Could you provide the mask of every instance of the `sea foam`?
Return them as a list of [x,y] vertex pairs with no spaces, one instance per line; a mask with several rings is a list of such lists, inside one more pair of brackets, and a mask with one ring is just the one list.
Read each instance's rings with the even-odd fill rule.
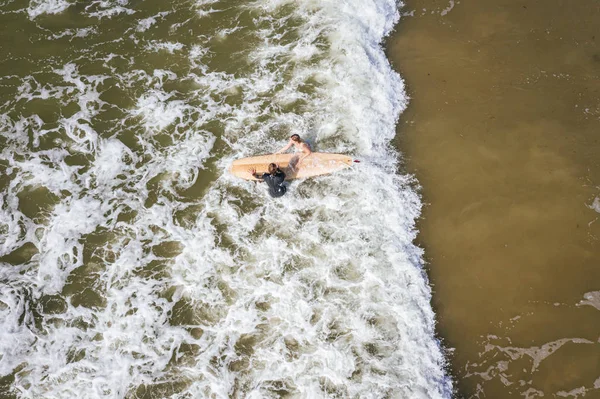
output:
[[[385,57],[380,43],[400,18],[396,1],[258,1],[231,7],[215,1],[197,2],[191,11],[182,6],[149,14],[125,1],[92,3],[82,12],[99,23],[84,39],[102,43],[61,65],[42,65],[6,90],[14,96],[2,106],[0,122],[7,144],[0,156],[11,182],[1,192],[2,256],[26,259],[2,267],[1,348],[11,355],[0,358],[0,374],[14,376],[13,390],[23,397],[69,397],[84,392],[91,398],[143,396],[156,397],[355,397],[442,398],[451,396],[452,385],[444,370],[444,358],[435,334],[430,289],[423,269],[422,250],[413,244],[421,203],[412,178],[398,173],[398,153],[390,146],[398,116],[408,104],[402,81]],[[225,171],[233,159],[277,150],[293,132],[309,140],[319,152],[348,152],[363,162],[337,174],[291,183],[284,199],[270,199],[263,185],[234,178]],[[46,190],[51,200],[36,212],[23,209],[29,190]],[[49,100],[61,110],[51,118],[35,114],[22,104]],[[117,42],[104,25],[124,31]],[[161,29],[172,34],[159,40],[151,32]],[[229,61],[218,60],[226,48],[233,48]],[[10,113],[14,107],[24,107],[19,118]],[[48,40],[69,40],[53,33],[48,33]],[[201,29],[200,35],[177,34]]]

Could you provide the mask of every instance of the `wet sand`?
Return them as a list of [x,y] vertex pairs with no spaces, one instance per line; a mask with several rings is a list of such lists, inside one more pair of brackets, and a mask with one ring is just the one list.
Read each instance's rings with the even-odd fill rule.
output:
[[425,207],[419,225],[419,245],[425,248],[429,275],[434,290],[433,305],[438,317],[438,333],[450,350],[450,369],[456,380],[457,397],[506,398],[571,396],[600,397],[600,294],[600,250],[600,116],[600,3],[589,0],[579,2],[499,0],[447,2],[427,0],[423,2],[408,1],[396,31],[387,44],[389,58],[406,81],[411,100],[408,110],[401,116],[396,144],[405,156],[405,168],[419,179]]

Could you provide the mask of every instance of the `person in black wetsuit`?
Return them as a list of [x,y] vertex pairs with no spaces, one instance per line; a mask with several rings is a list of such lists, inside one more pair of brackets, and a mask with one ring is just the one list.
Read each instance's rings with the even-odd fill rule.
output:
[[269,188],[269,195],[274,198],[282,197],[286,192],[286,186],[283,184],[285,179],[285,173],[278,168],[277,164],[271,163],[268,167],[268,172],[261,175],[256,174],[256,170],[254,168],[250,168],[248,171],[255,177],[261,181],[266,182]]

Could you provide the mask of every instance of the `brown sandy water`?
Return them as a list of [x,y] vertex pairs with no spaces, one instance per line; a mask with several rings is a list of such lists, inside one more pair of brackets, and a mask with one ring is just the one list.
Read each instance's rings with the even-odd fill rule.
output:
[[420,245],[425,248],[434,295],[433,304],[438,316],[438,333],[450,349],[449,361],[460,398],[600,397],[600,219],[600,48],[600,3],[596,1],[465,0],[456,3],[430,0],[408,1],[403,11],[405,15],[387,44],[390,60],[406,81],[412,101],[400,120],[397,143],[406,157],[406,167],[420,179],[425,207],[420,224]]

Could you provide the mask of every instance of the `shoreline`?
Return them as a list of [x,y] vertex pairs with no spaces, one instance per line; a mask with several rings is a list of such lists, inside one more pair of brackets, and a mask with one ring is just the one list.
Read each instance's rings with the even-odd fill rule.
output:
[[[585,306],[598,290],[599,272],[592,266],[600,261],[600,225],[594,204],[600,196],[600,167],[596,161],[600,148],[596,133],[600,128],[600,88],[596,56],[599,50],[594,30],[600,23],[600,11],[590,3],[581,3],[564,14],[560,1],[553,7],[507,0],[499,4],[489,1],[477,3],[458,3],[447,13],[433,0],[412,8],[410,2],[402,8],[403,16],[382,45],[391,66],[403,78],[410,103],[399,117],[392,146],[399,152],[401,172],[415,176],[423,206],[416,224],[419,233],[413,244],[424,250],[425,269],[432,292],[431,306],[436,316],[436,337],[440,340],[447,363],[446,369],[458,397],[521,397],[527,391],[531,395],[562,395],[576,389],[586,393],[596,391],[591,363],[600,352],[600,345],[584,346],[596,341],[600,320],[594,306]],[[557,348],[547,354],[541,350],[547,347]],[[526,364],[529,358],[539,359],[532,365]],[[550,370],[565,370],[553,376]]]
[[395,129],[396,133],[390,143],[398,155],[398,174],[410,176],[411,182],[411,187],[421,201],[421,209],[418,216],[415,220],[415,227],[417,234],[412,244],[422,250],[423,270],[427,278],[426,282],[431,292],[430,306],[435,316],[435,326],[434,337],[438,344],[444,359],[443,369],[445,375],[450,381],[452,388],[452,397],[463,397],[458,388],[459,384],[458,374],[454,367],[452,362],[455,350],[449,343],[444,333],[440,331],[438,307],[435,302],[436,297],[435,288],[431,273],[431,266],[434,260],[429,257],[428,244],[422,235],[422,227],[427,209],[431,204],[427,202],[427,198],[424,192],[425,188],[421,183],[418,172],[411,169],[410,161],[411,155],[402,143],[403,127],[411,122],[405,119],[412,109],[414,93],[411,84],[405,77],[390,47],[393,41],[402,35],[401,29],[404,20],[413,16],[406,16],[401,12],[405,6],[400,9],[401,18],[390,33],[384,39],[382,47],[393,71],[399,75],[404,84],[405,92],[408,99],[406,108],[399,114]]

